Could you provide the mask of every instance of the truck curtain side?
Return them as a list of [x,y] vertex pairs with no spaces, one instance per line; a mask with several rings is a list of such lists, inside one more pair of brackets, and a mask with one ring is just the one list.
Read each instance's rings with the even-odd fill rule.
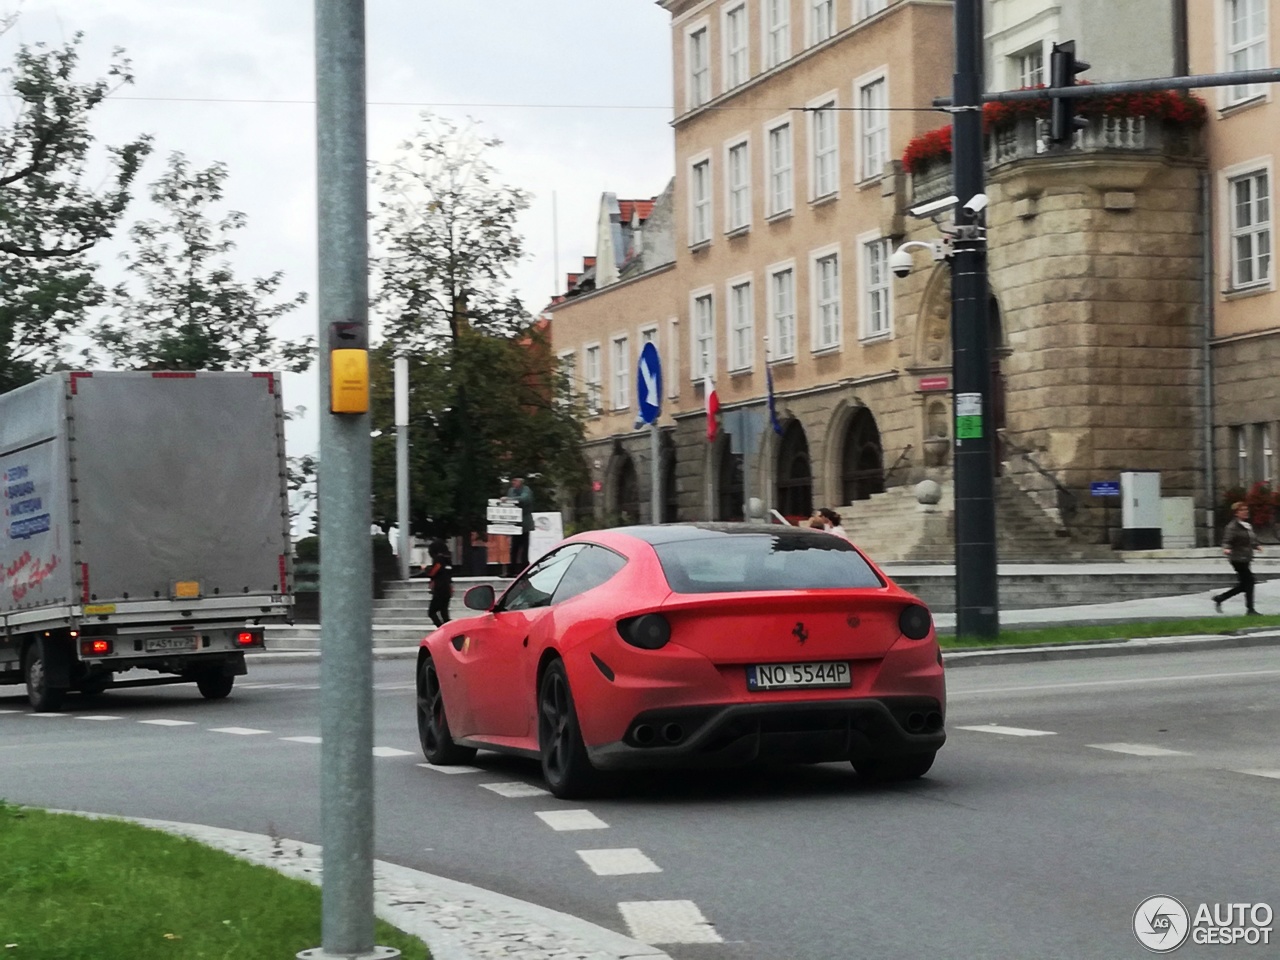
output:
[[4,526],[0,530],[0,683],[25,682],[33,707],[56,710],[69,690],[95,693],[111,685],[195,681],[206,698],[226,697],[244,667],[244,650],[262,646],[261,623],[290,616],[292,575],[280,381],[273,373],[63,372],[0,396],[0,489]]

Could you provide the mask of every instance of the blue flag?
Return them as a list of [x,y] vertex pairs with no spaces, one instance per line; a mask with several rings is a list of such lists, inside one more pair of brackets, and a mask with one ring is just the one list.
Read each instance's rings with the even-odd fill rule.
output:
[[773,429],[777,434],[782,435],[784,431],[778,419],[776,410],[772,375],[770,366],[766,362],[766,369],[768,400],[768,408],[771,425]]

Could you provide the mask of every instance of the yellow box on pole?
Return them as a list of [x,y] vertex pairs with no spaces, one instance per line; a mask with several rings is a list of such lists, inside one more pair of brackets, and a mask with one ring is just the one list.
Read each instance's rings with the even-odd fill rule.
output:
[[369,409],[369,374],[368,351],[361,349],[338,349],[331,351],[331,412],[337,414],[356,414],[367,413]]

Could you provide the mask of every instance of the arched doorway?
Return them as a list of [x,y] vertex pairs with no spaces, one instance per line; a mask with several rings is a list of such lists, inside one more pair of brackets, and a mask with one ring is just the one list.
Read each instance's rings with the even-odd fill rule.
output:
[[860,406],[853,411],[845,430],[842,449],[841,492],[842,496],[841,503],[846,504],[859,500],[868,499],[871,495],[884,492],[884,468],[880,434],[873,415],[868,408]]
[[624,524],[634,524],[640,521],[640,492],[638,474],[633,460],[629,454],[622,453],[617,470],[616,493],[617,510],[620,522]]
[[813,512],[812,488],[813,484],[807,439],[803,428],[797,420],[791,420],[785,430],[779,446],[777,465],[776,501],[780,512],[790,518],[808,518]]
[[742,454],[733,454],[727,436],[720,443],[719,463],[717,473],[717,520],[741,521],[743,517],[744,484]]

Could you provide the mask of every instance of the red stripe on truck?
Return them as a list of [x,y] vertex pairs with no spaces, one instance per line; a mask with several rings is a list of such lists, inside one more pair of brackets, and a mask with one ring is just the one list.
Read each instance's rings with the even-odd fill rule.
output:
[[283,554],[279,556],[278,570],[279,568],[279,590],[282,594],[287,592],[288,588],[287,583],[287,556]]
[[269,372],[256,372],[251,375],[256,378],[265,378],[267,381],[267,385],[269,394],[274,395],[274,374]]
[[152,372],[151,377],[159,379],[190,379],[196,377],[196,372],[191,372],[159,371],[161,372]]
[[78,380],[82,378],[91,378],[94,374],[91,372],[72,372],[70,376],[70,386],[72,395],[77,394]]
[[87,563],[81,563],[82,588],[82,602],[87,603],[90,601],[90,590],[89,569]]

